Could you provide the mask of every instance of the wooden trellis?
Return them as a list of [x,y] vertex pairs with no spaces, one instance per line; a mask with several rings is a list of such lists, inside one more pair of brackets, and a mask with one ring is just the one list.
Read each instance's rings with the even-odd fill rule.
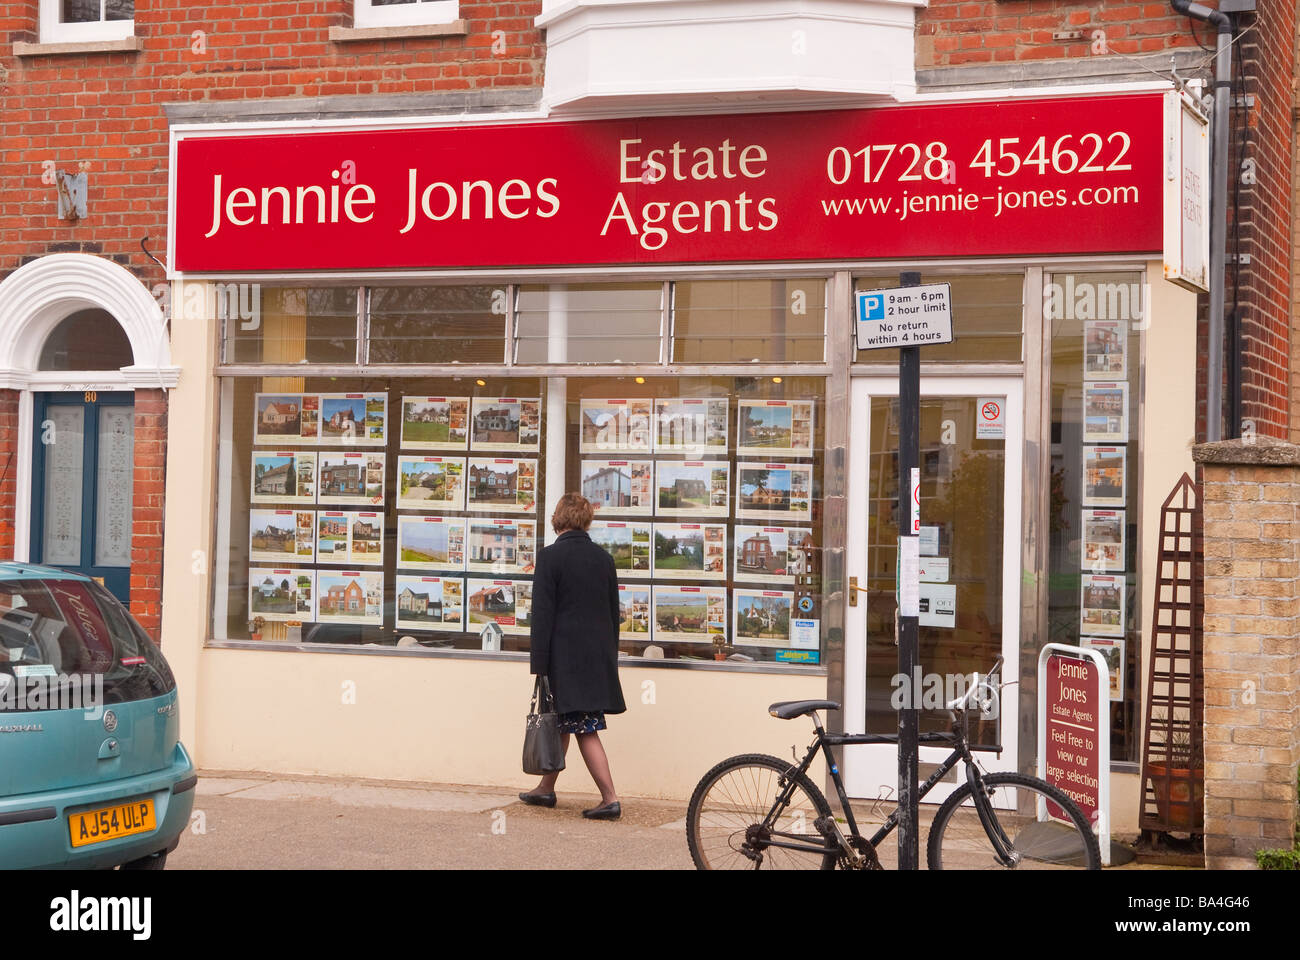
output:
[[1142,803],[1139,821],[1143,843],[1155,843],[1172,833],[1203,834],[1203,717],[1204,709],[1202,620],[1203,616],[1203,533],[1200,492],[1193,480],[1185,473],[1162,506],[1151,650],[1148,662],[1142,774]]

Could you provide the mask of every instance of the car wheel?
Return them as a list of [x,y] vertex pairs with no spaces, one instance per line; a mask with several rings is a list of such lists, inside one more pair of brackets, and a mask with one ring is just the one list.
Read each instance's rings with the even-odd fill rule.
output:
[[165,869],[168,853],[164,851],[123,863],[120,867],[121,870],[161,870]]

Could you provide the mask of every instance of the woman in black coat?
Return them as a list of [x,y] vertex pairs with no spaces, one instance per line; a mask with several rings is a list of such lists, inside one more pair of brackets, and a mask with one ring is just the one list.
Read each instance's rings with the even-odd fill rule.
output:
[[[548,677],[560,723],[563,750],[567,752],[571,733],[576,736],[583,759],[601,792],[601,804],[582,813],[588,819],[618,819],[622,810],[612,782],[607,757],[597,731],[606,729],[605,714],[625,712],[626,708],[618,676],[618,654],[620,611],[616,570],[612,557],[587,536],[594,508],[578,493],[568,493],[561,497],[551,520],[559,539],[538,553],[533,580],[530,673]],[[559,772],[545,774],[536,789],[519,795],[526,804],[554,807],[554,786]]]

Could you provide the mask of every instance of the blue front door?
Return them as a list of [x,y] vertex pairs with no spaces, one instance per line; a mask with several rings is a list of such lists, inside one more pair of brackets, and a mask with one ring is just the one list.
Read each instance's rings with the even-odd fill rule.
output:
[[99,392],[34,394],[34,442],[30,560],[97,578],[124,604],[129,603],[132,536],[133,452],[133,395],[128,392],[100,393]]

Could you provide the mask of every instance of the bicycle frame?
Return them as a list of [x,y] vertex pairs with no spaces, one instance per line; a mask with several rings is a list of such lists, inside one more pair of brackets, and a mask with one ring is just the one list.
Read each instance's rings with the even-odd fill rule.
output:
[[[919,734],[919,743],[952,743],[954,750],[918,789],[918,800],[923,798],[961,761],[965,761],[967,781],[970,785],[979,817],[1000,861],[1008,866],[1015,859],[1010,842],[993,815],[988,798],[980,787],[980,779],[972,758],[973,752],[1001,752],[1002,747],[994,745],[970,746],[955,725],[952,733]],[[791,768],[796,776],[787,776],[785,785],[764,822],[770,833],[776,819],[788,804],[798,776],[806,773],[820,749],[823,754],[849,827],[849,837],[862,840],[831,746],[898,743],[897,734],[842,734],[826,733],[818,716],[812,713],[815,737],[803,759]],[[874,850],[898,825],[899,813],[897,807],[868,841]],[[826,846],[770,840],[764,845],[812,853],[826,853]],[[839,838],[842,848],[848,845],[842,833]]]

